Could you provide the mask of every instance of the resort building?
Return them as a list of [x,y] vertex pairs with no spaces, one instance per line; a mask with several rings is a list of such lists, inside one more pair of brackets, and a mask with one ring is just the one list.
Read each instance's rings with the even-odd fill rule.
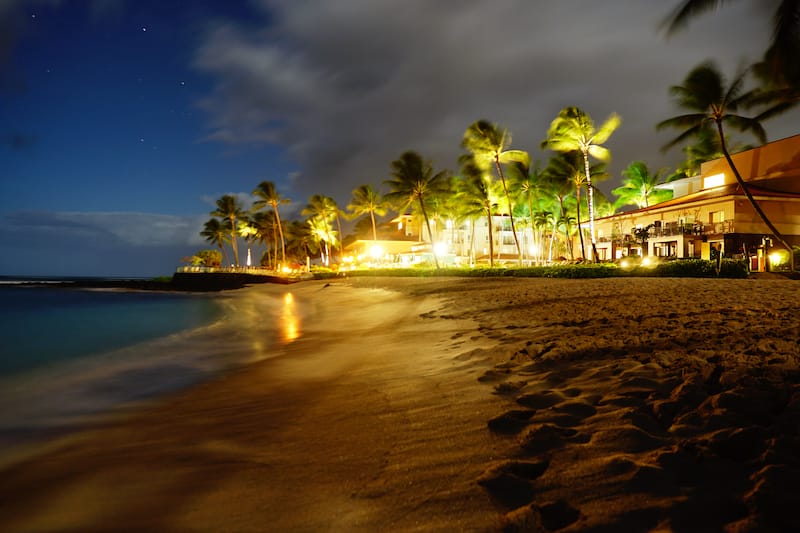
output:
[[[649,207],[596,219],[596,249],[601,260],[614,260],[630,255],[639,255],[678,258],[712,258],[717,252],[727,257],[749,258],[753,270],[764,270],[767,255],[777,243],[771,242],[769,231],[748,200],[725,159],[721,158],[702,164],[700,175],[671,182],[662,186],[673,191],[673,199]],[[748,189],[769,219],[792,246],[800,245],[800,134],[733,155],[732,159]]]
[[[749,259],[752,270],[765,270],[769,253],[780,246],[771,240],[769,231],[749,202],[724,157],[701,164],[701,174],[660,185],[673,191],[672,199],[651,206],[595,219],[597,253],[601,261],[612,261],[631,256],[655,256],[663,258],[693,258],[712,259],[718,254],[728,257]],[[391,228],[383,241],[359,240],[349,245],[347,261],[361,264],[409,266],[420,263],[432,263],[434,251],[440,265],[488,264],[493,249],[495,264],[515,264],[519,258],[508,215],[494,215],[490,227],[486,216],[456,223],[436,216],[431,217],[432,240],[421,217],[401,214],[390,222]],[[749,190],[767,216],[790,244],[800,247],[800,134],[731,156]],[[515,224],[524,264],[528,265],[550,257],[549,236],[534,233],[522,219]],[[574,235],[572,244],[575,259],[592,257],[588,218],[582,221],[586,251],[581,253],[579,236]]]

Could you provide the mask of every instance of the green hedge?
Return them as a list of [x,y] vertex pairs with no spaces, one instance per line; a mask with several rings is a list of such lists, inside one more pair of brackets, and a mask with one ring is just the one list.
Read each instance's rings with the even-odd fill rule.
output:
[[662,262],[652,267],[637,267],[630,269],[624,269],[613,263],[592,263],[526,267],[490,268],[486,267],[470,268],[444,268],[440,269],[416,267],[355,270],[340,273],[328,272],[315,272],[315,279],[326,279],[342,276],[385,277],[433,277],[437,276],[460,277],[525,277],[548,278],[597,278],[620,277],[655,277],[746,278],[749,274],[746,261],[723,259],[718,274],[716,262],[696,259],[683,259]]

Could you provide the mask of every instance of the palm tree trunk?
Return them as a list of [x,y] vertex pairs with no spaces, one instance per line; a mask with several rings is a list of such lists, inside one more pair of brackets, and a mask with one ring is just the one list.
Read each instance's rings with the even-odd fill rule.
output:
[[475,236],[476,220],[473,220],[471,226],[470,252],[470,265],[475,265]]
[[522,264],[522,252],[516,232],[513,214],[513,208],[502,169],[502,167],[499,161],[499,155],[495,154],[495,163],[504,191],[505,196],[507,201],[512,232],[518,255],[518,260],[520,267]]
[[339,235],[339,253],[340,251],[339,262],[341,263],[343,256],[344,258],[343,249],[343,240],[344,236],[342,233],[339,213],[337,209],[336,214],[337,227]]
[[226,266],[229,262],[228,256],[226,251],[224,247],[224,243],[220,240],[219,246],[221,250],[221,252],[225,262],[221,265],[222,267]]
[[238,247],[237,245],[235,223],[235,218],[231,216],[231,225],[233,229],[231,231],[231,242],[234,258],[234,263],[237,268],[239,265]]
[[489,240],[489,250],[490,264],[490,268],[494,268],[494,253],[493,240],[494,240],[492,219],[491,214],[491,210],[487,208],[487,232]]
[[791,246],[767,217],[750,192],[746,184],[739,173],[727,149],[725,142],[722,123],[721,120],[715,120],[720,138],[720,145],[724,155],[737,181],[754,209],[762,221],[769,229],[773,237],[777,240],[788,250],[791,272],[795,271],[794,256],[794,252]]
[[374,211],[370,209],[370,214],[372,226],[373,236],[373,240],[377,240],[376,222],[375,220]]
[[[581,245],[581,257],[585,262],[585,246],[584,242],[582,229],[581,224],[580,203],[581,195],[581,186],[579,181],[576,184],[576,215],[577,227]],[[568,233],[568,225],[567,228],[567,239],[571,239]]]
[[[276,218],[276,222],[278,227],[278,231],[280,239],[281,249],[281,262],[283,266],[285,263],[285,241],[282,229],[282,225],[278,210],[277,205],[273,206],[275,212]],[[276,251],[276,260],[277,258],[277,249]]]
[[585,172],[587,187],[587,200],[590,223],[590,238],[593,256],[593,260],[596,264],[598,261],[598,256],[596,248],[594,216],[593,193],[593,189],[592,185],[588,154],[588,149],[583,150]]
[[420,206],[427,228],[429,234],[429,238],[431,242],[431,249],[436,269],[439,270],[439,265],[437,256],[434,247],[433,237],[432,235],[431,228],[427,213],[424,206],[424,199],[419,195],[418,199]]

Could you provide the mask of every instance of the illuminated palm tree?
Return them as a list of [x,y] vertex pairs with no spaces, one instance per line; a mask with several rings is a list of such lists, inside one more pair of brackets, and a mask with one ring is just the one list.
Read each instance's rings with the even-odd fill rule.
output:
[[[767,3],[759,0],[760,7],[774,6],[772,40],[764,55],[764,59],[761,66],[768,74],[772,83],[779,86],[792,85],[796,87],[800,86],[800,63],[797,58],[800,54],[800,3],[796,0],[782,0],[778,2]],[[690,20],[703,13],[719,7],[726,2],[722,0],[682,0],[678,6],[664,22],[668,34],[673,34],[687,25]]]
[[725,137],[724,124],[742,132],[749,131],[762,143],[766,143],[766,134],[758,118],[750,118],[734,113],[741,107],[745,107],[758,97],[758,91],[744,91],[746,70],[741,71],[726,89],[726,81],[712,62],[705,62],[693,69],[687,76],[683,85],[670,87],[670,92],[676,99],[679,106],[688,109],[690,113],[667,119],[657,125],[658,130],[669,127],[685,130],[664,147],[669,148],[701,132],[711,124],[716,127],[721,150],[737,182],[755,211],[774,237],[789,251],[790,267],[794,271],[794,256],[792,248],[766,215],[750,192],[734,163],[728,151]]
[[465,132],[462,141],[461,146],[473,154],[476,164],[480,167],[487,168],[494,166],[502,185],[508,207],[508,212],[513,236],[518,255],[518,262],[522,263],[522,252],[517,235],[513,213],[513,202],[508,188],[503,170],[503,165],[512,162],[528,167],[530,166],[530,156],[526,151],[509,149],[512,140],[510,132],[495,125],[485,120],[479,120],[469,126]]
[[315,239],[311,232],[310,225],[293,219],[288,225],[286,229],[286,249],[289,256],[295,258],[298,262],[307,263],[311,255],[317,251]]
[[621,119],[616,113],[612,113],[609,117],[597,130],[590,116],[576,107],[567,107],[561,111],[556,119],[552,122],[546,138],[542,143],[542,148],[547,148],[559,152],[579,151],[583,155],[584,168],[587,190],[587,197],[590,226],[590,235],[594,262],[598,261],[595,238],[594,218],[593,189],[590,169],[589,156],[607,163],[610,159],[610,153],[608,149],[602,146],[621,123]]
[[[341,211],[333,198],[326,196],[315,194],[310,198],[309,203],[301,212],[303,215],[315,218],[320,218],[330,223],[336,221],[339,235],[342,235],[340,217]],[[339,241],[339,246],[340,256],[343,256],[341,241]],[[330,241],[326,241],[332,246],[336,245]]]
[[331,220],[320,216],[312,216],[307,222],[312,238],[317,242],[320,248],[321,260],[325,266],[330,266],[330,246],[335,246],[338,240],[337,235],[331,224]]
[[619,197],[616,205],[634,205],[641,209],[672,198],[672,191],[668,189],[659,189],[658,186],[664,183],[662,169],[652,174],[644,162],[640,161],[633,161],[622,173],[624,180],[621,186],[613,190],[613,194]]
[[392,174],[393,178],[384,182],[390,187],[390,192],[385,195],[386,200],[395,203],[401,212],[416,202],[420,209],[426,224],[431,245],[436,269],[439,270],[439,263],[433,247],[433,236],[426,207],[428,199],[439,194],[448,175],[448,171],[441,171],[435,174],[432,164],[424,160],[421,155],[412,151],[408,151],[401,154],[400,158],[391,162]]
[[376,191],[369,185],[361,185],[352,191],[352,198],[350,203],[346,208],[356,217],[363,215],[369,214],[372,227],[373,240],[377,240],[377,233],[375,215],[382,216],[386,214],[387,210],[387,204],[380,193]]
[[[475,163],[473,156],[462,156],[460,160],[463,179],[459,181],[457,196],[467,216],[486,216],[489,247],[490,268],[494,268],[494,246],[493,223],[492,217],[498,206],[496,191],[490,175],[479,165]],[[472,243],[474,248],[474,237]]]
[[224,245],[229,241],[228,231],[225,224],[216,218],[212,218],[204,223],[204,228],[199,234],[208,242],[219,247],[224,258],[225,264],[228,265],[229,261]]
[[247,267],[251,266],[251,247],[252,241],[258,236],[258,229],[249,218],[243,218],[238,221],[237,233],[244,238],[247,244]]
[[285,241],[282,224],[278,208],[279,205],[285,205],[290,203],[290,199],[284,197],[279,194],[274,184],[269,181],[262,181],[252,193],[258,199],[253,203],[254,208],[259,209],[267,206],[271,207],[274,213],[280,241],[281,249],[281,263],[285,264]]
[[211,216],[219,217],[226,220],[226,225],[230,233],[232,249],[234,256],[234,262],[235,266],[239,267],[239,260],[236,236],[237,230],[237,220],[245,215],[245,211],[238,199],[232,195],[224,195],[216,201],[217,209],[211,212]]

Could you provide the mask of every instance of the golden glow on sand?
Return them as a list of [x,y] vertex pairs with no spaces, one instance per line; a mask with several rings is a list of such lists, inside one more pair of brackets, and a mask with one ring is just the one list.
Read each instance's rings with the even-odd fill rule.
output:
[[287,292],[283,298],[283,305],[280,317],[280,329],[282,342],[289,343],[297,339],[300,335],[300,320],[296,309],[293,294]]

